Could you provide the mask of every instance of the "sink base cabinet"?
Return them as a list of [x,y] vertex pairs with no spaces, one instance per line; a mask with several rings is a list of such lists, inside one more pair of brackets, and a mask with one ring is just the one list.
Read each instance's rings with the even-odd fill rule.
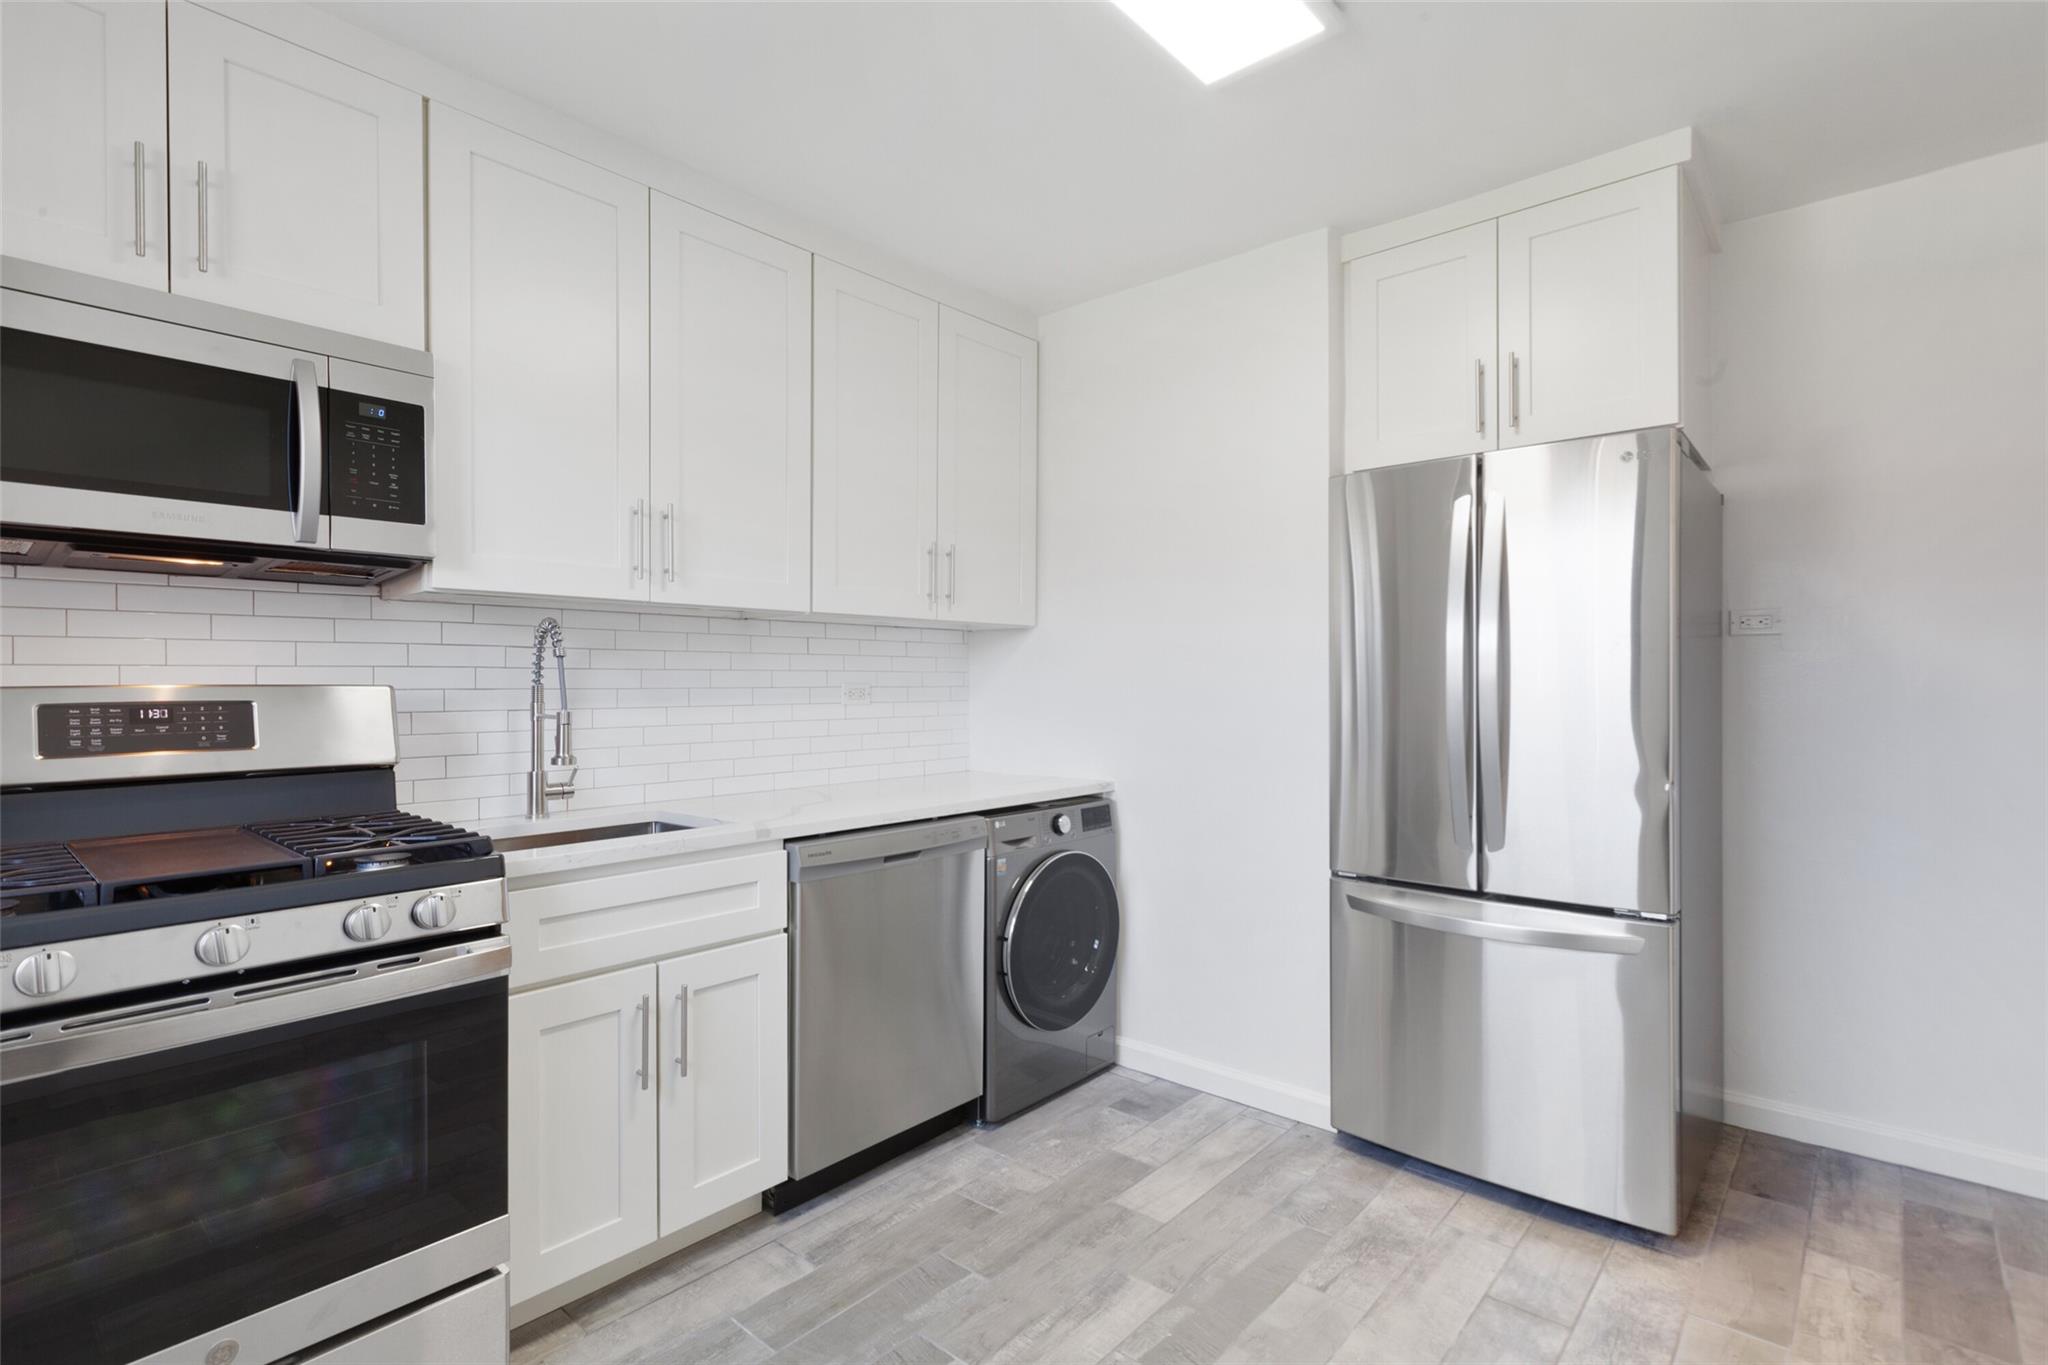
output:
[[525,1298],[626,1254],[657,1236],[657,1097],[642,1067],[651,1067],[651,1011],[657,988],[657,968],[649,964],[511,996],[509,1007],[510,1208],[512,1242],[512,1297]]
[[626,1257],[781,1181],[787,1175],[787,937],[775,935],[517,993],[510,1002],[510,1199],[513,1301],[520,1304]]
[[661,1030],[659,1121],[660,1235],[667,1235],[782,1181],[788,1173],[788,997],[787,936],[779,935],[673,959],[658,965]]

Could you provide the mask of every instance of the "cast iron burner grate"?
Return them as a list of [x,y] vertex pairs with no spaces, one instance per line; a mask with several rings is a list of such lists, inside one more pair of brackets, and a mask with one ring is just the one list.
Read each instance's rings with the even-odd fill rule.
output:
[[51,843],[0,849],[0,915],[69,909],[98,904],[98,885],[65,844]]
[[311,861],[316,876],[375,870],[456,859],[488,856],[493,849],[487,837],[438,821],[397,811],[251,825],[246,828]]

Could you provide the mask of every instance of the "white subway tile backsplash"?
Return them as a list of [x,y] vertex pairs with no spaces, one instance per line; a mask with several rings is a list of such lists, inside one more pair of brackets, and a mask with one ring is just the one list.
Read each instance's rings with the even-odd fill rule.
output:
[[118,587],[116,604],[121,611],[158,612],[203,612],[212,615],[251,615],[254,593],[246,588],[224,589],[209,587],[125,585]]
[[212,617],[208,615],[118,611],[70,610],[64,613],[64,629],[60,632],[27,631],[11,619],[3,623],[10,634],[61,633],[82,637],[172,638],[203,639],[210,637]]
[[[954,630],[749,618],[714,612],[626,612],[534,603],[387,602],[365,589],[204,581],[156,575],[25,568],[0,576],[0,679],[11,685],[100,685],[118,683],[385,683],[394,687],[401,736],[400,801],[421,814],[461,822],[523,811],[532,627],[545,614],[563,622],[579,772],[572,810],[965,769],[967,720],[964,635]],[[844,706],[840,688],[849,681],[872,688],[869,705]],[[557,706],[552,658],[547,661],[548,705]]]
[[9,608],[17,607],[88,608],[111,609],[116,606],[116,584],[79,582],[74,580],[46,580],[22,578],[0,579],[0,605]]
[[330,618],[284,617],[254,615],[247,617],[218,617],[212,621],[212,638],[219,639],[273,640],[319,642],[335,640],[337,626],[343,623]]
[[35,665],[9,664],[5,670],[4,683],[11,686],[54,686],[107,685],[120,683],[120,668],[110,665]]
[[15,606],[10,602],[0,602],[0,630],[14,636],[61,636],[67,633],[67,612],[60,608]]
[[166,659],[166,642],[162,640],[125,638],[82,638],[42,636],[22,636],[15,642],[13,660],[20,665],[63,664],[161,664]]

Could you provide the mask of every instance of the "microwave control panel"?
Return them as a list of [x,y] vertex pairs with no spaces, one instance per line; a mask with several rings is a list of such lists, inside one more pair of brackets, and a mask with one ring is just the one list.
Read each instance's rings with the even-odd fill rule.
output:
[[426,477],[424,411],[421,406],[337,390],[328,390],[326,437],[328,489],[323,510],[334,516],[423,525],[425,521]]
[[255,702],[244,700],[219,701],[172,701],[45,704],[36,707],[37,757],[45,759],[183,751],[249,750],[256,747]]

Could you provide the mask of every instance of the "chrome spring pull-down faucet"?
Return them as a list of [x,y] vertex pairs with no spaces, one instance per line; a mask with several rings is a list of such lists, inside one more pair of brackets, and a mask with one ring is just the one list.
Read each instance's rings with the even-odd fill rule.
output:
[[[546,818],[551,799],[568,799],[574,795],[577,761],[572,750],[572,723],[566,689],[565,648],[561,627],[552,616],[539,621],[535,631],[531,680],[531,770],[528,786],[528,818]],[[551,645],[556,668],[558,709],[555,715],[555,746],[551,756],[544,755],[546,699],[543,668],[545,655]],[[549,781],[549,767],[568,767],[567,777],[559,781]]]

